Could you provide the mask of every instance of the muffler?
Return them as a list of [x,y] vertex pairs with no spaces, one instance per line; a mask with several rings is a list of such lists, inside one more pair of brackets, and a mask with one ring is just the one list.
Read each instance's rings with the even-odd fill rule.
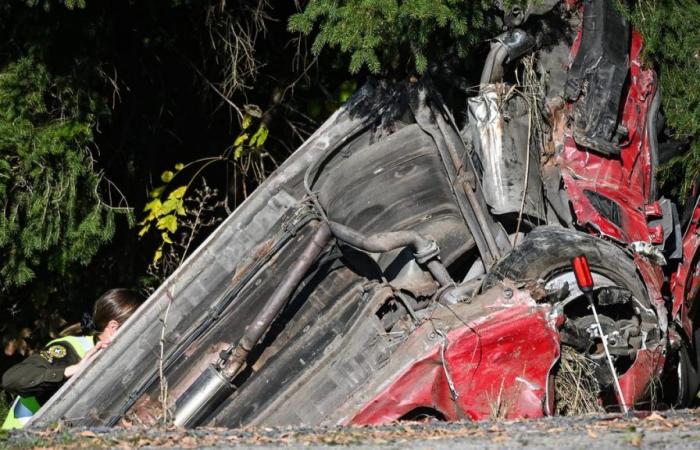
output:
[[280,284],[252,322],[246,329],[243,335],[236,345],[231,346],[220,354],[219,360],[204,371],[176,402],[174,424],[183,427],[193,427],[199,424],[227,398],[236,390],[233,381],[245,365],[249,353],[262,337],[292,295],[299,284],[321,253],[330,239],[331,234],[329,226],[324,222],[319,225],[313,237],[291,267],[286,277]]

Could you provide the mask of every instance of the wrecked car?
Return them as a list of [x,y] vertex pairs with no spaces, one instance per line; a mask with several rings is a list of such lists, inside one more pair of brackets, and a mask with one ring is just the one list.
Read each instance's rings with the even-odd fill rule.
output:
[[[694,301],[700,286],[697,195],[682,209],[660,194],[655,176],[659,163],[660,97],[655,74],[641,62],[642,39],[610,1],[589,0],[582,3],[546,1],[504,11],[505,31],[491,41],[479,83],[458,115],[448,107],[431,81],[369,82],[338,110],[188,258],[123,328],[115,342],[79,376],[69,380],[31,422],[37,427],[60,420],[73,425],[152,424],[171,420],[182,426],[209,426],[371,424],[426,417],[444,420],[536,417],[577,412],[560,375],[577,360],[587,377],[588,406],[610,410],[689,405],[698,389]],[[551,19],[567,25],[555,38],[546,35]],[[575,270],[571,261],[583,255],[584,269]]]

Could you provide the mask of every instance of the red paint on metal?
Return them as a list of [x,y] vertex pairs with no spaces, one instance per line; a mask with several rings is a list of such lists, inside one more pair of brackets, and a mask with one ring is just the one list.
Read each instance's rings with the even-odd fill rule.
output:
[[665,301],[662,293],[664,282],[664,275],[662,267],[653,263],[648,259],[639,255],[634,255],[634,261],[645,285],[649,299],[656,309],[659,316],[666,316],[666,312]]
[[653,203],[645,206],[645,214],[650,218],[658,218],[662,217],[663,213],[660,203],[657,201]]
[[[638,241],[651,242],[658,241],[664,234],[648,226],[647,206],[657,203],[650,190],[653,168],[649,146],[649,137],[646,131],[647,115],[656,87],[654,71],[643,69],[640,58],[643,42],[639,33],[633,31],[630,57],[630,81],[626,88],[622,119],[622,124],[628,132],[628,136],[621,144],[621,153],[619,157],[610,157],[593,152],[575,143],[569,130],[565,139],[563,151],[557,156],[557,162],[561,170],[566,189],[571,199],[577,222],[584,227],[624,243]],[[620,206],[620,224],[615,224],[596,210],[585,195],[583,191],[591,191],[615,201]]]
[[[563,150],[557,159],[567,191],[571,199],[577,223],[593,232],[625,244],[640,241],[656,244],[663,244],[663,228],[659,225],[650,225],[649,220],[659,217],[662,213],[660,206],[651,189],[654,167],[647,129],[647,116],[656,88],[655,72],[643,68],[640,57],[644,40],[639,33],[633,31],[630,54],[630,77],[627,86],[621,123],[629,133],[622,144],[620,157],[611,157],[598,154],[576,144],[569,130]],[[639,351],[632,367],[621,376],[620,383],[627,401],[633,403],[643,397],[654,376],[659,374],[663,366],[663,358],[659,349]],[[648,292],[661,320],[665,321],[666,311],[662,294],[664,275],[662,268],[643,257],[635,254],[635,261]],[[596,210],[584,194],[586,190],[595,192],[616,202],[620,208],[620,224],[615,224]],[[674,296],[674,317],[684,300],[690,265],[686,255],[683,263],[671,281],[677,280]],[[683,250],[695,254],[698,247],[697,237],[689,237],[687,232]],[[578,48],[572,48],[573,56]]]
[[[494,311],[477,324],[456,328],[448,334],[449,345],[444,351],[444,365],[439,342],[389,383],[382,392],[363,407],[349,422],[355,424],[377,424],[395,420],[420,407],[434,408],[449,420],[489,418],[498,409],[508,418],[541,416],[551,409],[551,395],[547,396],[549,371],[559,357],[559,336],[553,323],[562,324],[561,320],[547,319],[548,309],[521,304],[505,308],[496,302]],[[656,244],[663,244],[663,228],[649,223],[662,215],[661,207],[651,188],[654,169],[647,125],[647,116],[656,88],[655,73],[643,67],[640,57],[643,44],[641,34],[632,32],[629,81],[625,89],[621,124],[627,131],[627,136],[621,144],[621,155],[614,157],[598,154],[576,144],[570,129],[566,131],[562,149],[555,157],[574,211],[576,223],[591,232],[627,244],[638,241]],[[687,316],[690,303],[700,292],[700,271],[698,267],[700,240],[700,205],[696,205],[691,222],[683,236],[683,261],[672,275],[670,285],[673,298],[672,318],[681,323],[687,335],[691,335],[692,325]],[[620,384],[627,404],[633,404],[645,398],[652,381],[663,369],[665,358],[662,348],[639,350],[630,368],[620,376]],[[666,308],[662,293],[665,281],[663,268],[643,256],[635,255],[634,259],[650,299],[658,314],[661,328],[666,329]],[[619,223],[614,223],[596,210],[583,192],[591,191],[615,201],[620,207]],[[592,279],[585,278],[584,259],[576,273],[583,287],[592,285]],[[579,50],[581,35],[580,29],[571,49],[571,61]],[[447,367],[458,396],[454,400],[445,372]],[[572,0],[566,0],[570,7],[577,4]],[[568,103],[567,110],[572,113],[573,105]]]
[[660,375],[664,365],[665,358],[660,348],[652,349],[643,349],[638,351],[636,358],[631,367],[619,378],[620,386],[627,404],[633,404],[643,399],[647,396],[649,388],[651,384],[651,380]]
[[682,242],[683,254],[683,261],[672,275],[670,283],[673,300],[672,316],[680,322],[687,336],[692,336],[693,324],[688,316],[688,311],[691,305],[691,302],[695,300],[700,290],[700,274],[698,250],[700,247],[700,239],[698,235],[700,223],[700,198],[696,203],[691,219],[685,231]]
[[[663,245],[663,228],[659,225],[652,225],[648,222],[663,215],[660,206],[651,189],[653,170],[652,154],[647,129],[647,114],[656,89],[656,79],[653,71],[644,68],[640,58],[644,40],[638,32],[633,32],[630,53],[630,79],[627,89],[621,124],[628,130],[628,137],[622,144],[622,150],[619,158],[608,157],[591,152],[575,143],[569,132],[562,152],[557,159],[578,223],[590,230],[623,243],[641,241]],[[672,307],[671,318],[681,324],[686,334],[691,337],[693,325],[687,315],[691,303],[700,291],[700,273],[698,265],[700,206],[696,205],[691,222],[683,234],[683,260],[671,277]],[[645,258],[637,256],[635,260],[652,301],[661,316],[666,314],[662,292],[665,281],[662,268]],[[614,200],[620,207],[620,226],[616,225],[600,214],[583,194],[584,190],[590,190]],[[579,49],[575,44],[572,48],[572,58]],[[642,376],[648,382],[649,376]]]
[[[447,333],[448,344],[444,350],[444,365],[441,354],[443,344],[439,336],[435,337],[436,345],[388,384],[384,390],[351,419],[351,424],[379,424],[398,419],[417,408],[425,407],[435,409],[449,420],[490,418],[493,414],[508,418],[539,417],[544,416],[550,370],[559,357],[560,346],[559,335],[548,318],[549,307],[537,306],[531,301],[496,310],[478,323],[461,326]],[[453,398],[446,371],[450,374],[457,396]]]

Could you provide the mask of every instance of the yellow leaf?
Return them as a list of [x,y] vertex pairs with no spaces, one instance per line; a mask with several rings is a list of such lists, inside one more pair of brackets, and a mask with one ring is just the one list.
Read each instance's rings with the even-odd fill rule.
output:
[[186,215],[186,211],[183,205],[181,204],[177,206],[176,214],[182,216]]
[[149,192],[149,197],[153,198],[157,198],[158,197],[162,194],[165,189],[165,186],[161,186],[154,189]]
[[252,117],[250,115],[246,114],[245,114],[242,121],[242,129],[246,129],[250,126],[252,121]]
[[164,215],[168,214],[177,209],[179,205],[183,201],[180,199],[174,198],[170,198],[164,202],[161,209],[160,210],[160,215]]
[[157,198],[149,202],[145,205],[144,210],[145,212],[150,211],[157,217],[162,206],[161,200]]
[[170,236],[167,232],[163,232],[161,235],[164,242],[169,244],[173,244],[173,242],[170,237]]
[[253,146],[258,148],[262,146],[266,140],[269,132],[268,128],[264,125],[261,125],[251,139],[249,145]]
[[239,146],[234,149],[234,160],[238,160],[242,155],[243,151],[243,147],[241,146]]
[[175,174],[171,171],[164,171],[161,175],[161,180],[166,183],[168,183],[173,179],[174,175]]
[[142,221],[138,223],[139,226],[143,226],[147,224],[149,222],[156,218],[156,215],[155,215],[152,210]]
[[162,248],[160,248],[156,250],[156,251],[153,258],[153,262],[154,264],[158,262],[162,257]]
[[242,145],[249,136],[247,133],[243,133],[239,135],[234,142],[234,146],[236,147]]
[[148,223],[139,230],[138,235],[140,237],[141,237],[147,233],[150,228],[151,224],[149,223]]
[[177,223],[177,219],[175,215],[170,214],[162,217],[158,220],[157,224],[157,228],[163,230],[167,230],[171,233],[174,233],[177,229],[178,224]]
[[187,188],[187,186],[181,186],[174,190],[168,195],[168,199],[182,199],[184,196],[186,192]]
[[178,163],[174,165],[176,171],[180,171],[186,166],[182,163]]

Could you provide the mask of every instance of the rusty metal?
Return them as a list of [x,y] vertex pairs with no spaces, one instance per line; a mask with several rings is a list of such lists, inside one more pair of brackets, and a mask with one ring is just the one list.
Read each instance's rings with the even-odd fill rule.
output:
[[339,239],[359,249],[370,252],[386,252],[399,248],[409,246],[414,250],[414,256],[419,264],[424,264],[441,286],[449,286],[455,283],[439,259],[439,247],[435,241],[427,239],[419,233],[411,230],[380,233],[369,236],[364,235],[353,229],[344,225],[331,221],[327,223],[334,236]]
[[325,222],[321,222],[313,236],[294,264],[289,270],[287,275],[257,315],[254,321],[248,325],[244,334],[236,346],[222,353],[221,360],[214,366],[209,366],[182,396],[176,407],[174,423],[179,426],[195,426],[213,409],[235,390],[232,382],[246,362],[248,355],[262,337],[279,313],[310,268],[316,261],[328,242],[331,235],[330,228]]

